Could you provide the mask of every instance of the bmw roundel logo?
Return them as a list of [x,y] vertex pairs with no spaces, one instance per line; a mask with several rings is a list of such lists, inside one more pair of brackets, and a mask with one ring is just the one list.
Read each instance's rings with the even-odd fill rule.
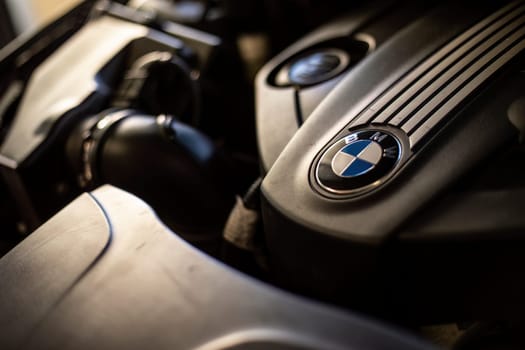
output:
[[355,132],[340,139],[325,151],[318,163],[316,170],[316,180],[323,189],[336,194],[346,195],[360,193],[377,185],[391,172],[401,159],[402,149],[400,141],[391,133],[377,129],[366,129]]

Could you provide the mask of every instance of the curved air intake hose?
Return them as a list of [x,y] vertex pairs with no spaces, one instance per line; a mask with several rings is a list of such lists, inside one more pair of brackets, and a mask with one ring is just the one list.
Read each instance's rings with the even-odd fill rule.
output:
[[186,239],[196,244],[214,237],[218,238],[234,201],[234,192],[228,182],[228,164],[217,151],[211,140],[195,129],[172,118],[162,115],[158,117],[147,115],[131,110],[113,110],[84,123],[70,137],[67,148],[68,157],[80,175],[85,188],[107,183],[114,185],[135,194],[150,204],[165,223]]

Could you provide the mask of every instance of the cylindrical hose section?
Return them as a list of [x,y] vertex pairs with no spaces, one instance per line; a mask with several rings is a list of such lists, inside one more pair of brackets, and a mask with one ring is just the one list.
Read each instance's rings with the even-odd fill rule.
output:
[[128,110],[112,110],[108,115],[98,117],[94,122],[82,124],[83,130],[77,130],[70,138],[67,152],[71,162],[84,179],[84,185],[89,184],[88,188],[108,183],[133,193],[150,204],[165,223],[185,238],[196,243],[201,240],[206,240],[213,236],[219,236],[234,201],[234,192],[228,182],[229,167],[210,139],[195,129],[172,118],[164,115],[156,117]]

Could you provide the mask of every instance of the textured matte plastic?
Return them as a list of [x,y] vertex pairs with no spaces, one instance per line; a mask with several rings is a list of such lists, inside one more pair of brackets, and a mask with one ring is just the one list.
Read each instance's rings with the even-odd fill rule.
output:
[[215,349],[234,348],[238,349],[267,348],[300,349],[428,349],[433,348],[402,332],[394,331],[370,321],[281,291],[245,276],[192,248],[161,224],[149,207],[135,197],[113,187],[107,186],[79,198],[0,260],[0,276],[2,283],[0,290],[0,325],[0,345],[3,349],[20,348],[57,349]]
[[365,198],[358,201],[330,200],[323,197],[312,189],[309,176],[312,165],[331,140],[336,140],[348,134],[346,127],[353,118],[395,82],[412,70],[414,66],[485,15],[488,11],[479,6],[476,11],[458,4],[436,9],[408,26],[393,37],[365,59],[345,77],[308,119],[283,151],[263,182],[262,187],[263,194],[274,207],[286,216],[300,224],[333,236],[367,242],[380,242],[410,212],[409,208],[416,206],[423,201],[423,197],[429,198],[434,194],[429,192],[430,188],[422,189],[410,189],[397,185],[395,189],[399,196],[385,195],[384,191],[372,201]]
[[[523,65],[523,53],[519,53],[478,88],[475,94],[463,94],[460,103],[446,115],[448,124],[443,124],[424,147],[418,149],[389,181],[366,195],[351,199],[331,199],[313,189],[312,168],[325,149],[338,139],[352,133],[347,127],[352,120],[422,62],[477,23],[498,10],[493,3],[485,2],[475,7],[457,3],[443,3],[399,32],[366,58],[345,77],[306,121],[281,154],[262,183],[263,211],[267,242],[274,271],[282,283],[288,287],[344,304],[384,313],[402,303],[407,311],[404,315],[432,319],[433,312],[440,311],[428,304],[414,304],[401,292],[392,298],[383,284],[390,269],[383,264],[389,243],[396,239],[401,226],[477,166],[492,161],[493,155],[517,138],[517,131],[508,120],[507,110],[525,92],[525,76],[521,73]],[[470,309],[476,304],[478,316],[493,311],[477,302],[467,303],[466,298],[463,310]],[[425,273],[413,262],[402,267]],[[499,232],[492,232],[491,239],[497,240]],[[508,242],[509,249],[520,240]],[[387,282],[403,284],[401,279]],[[401,268],[395,275],[404,276]],[[416,288],[417,284],[415,279],[411,285]]]
[[[108,94],[106,82],[100,79],[100,71],[123,50],[130,42],[148,34],[148,28],[110,18],[104,17],[91,23],[82,29],[67,43],[53,54],[53,59],[49,60],[36,69],[32,76],[8,135],[5,140],[0,150],[2,155],[17,162],[21,163],[42,144],[49,134],[53,125],[67,112],[77,107],[95,94]],[[82,62],[82,65],[71,65],[71,61]]]
[[32,74],[9,132],[0,149],[0,155],[8,160],[20,164],[44,147],[59,123],[64,123],[73,116],[93,114],[93,110],[100,111],[111,94],[111,87],[115,79],[114,72],[108,74],[109,67],[122,66],[121,57],[125,53],[128,64],[139,57],[151,51],[163,51],[174,52],[187,46],[194,50],[201,64],[205,63],[216,46],[220,44],[220,38],[195,30],[191,30],[179,25],[168,25],[165,29],[168,34],[139,24],[105,15],[92,20],[82,28],[67,42],[53,53],[52,57],[40,65]]
[[[263,170],[268,171],[284,148],[299,128],[298,113],[310,112],[311,107],[301,111],[301,107],[297,108],[297,103],[308,105],[308,102],[297,100],[296,91],[294,86],[278,87],[269,84],[269,78],[274,70],[299,52],[328,40],[339,37],[349,37],[362,26],[390,6],[390,2],[377,3],[372,2],[350,15],[316,30],[295,43],[271,60],[258,72],[255,83],[256,89],[257,141]],[[317,86],[307,88],[310,96],[309,100],[318,101],[322,100],[340,78],[336,78]]]

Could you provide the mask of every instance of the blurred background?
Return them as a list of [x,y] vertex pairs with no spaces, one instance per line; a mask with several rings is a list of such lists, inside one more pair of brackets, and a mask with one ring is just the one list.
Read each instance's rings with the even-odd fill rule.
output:
[[82,0],[0,0],[0,46],[3,46],[17,36],[31,31],[59,16],[76,4]]

